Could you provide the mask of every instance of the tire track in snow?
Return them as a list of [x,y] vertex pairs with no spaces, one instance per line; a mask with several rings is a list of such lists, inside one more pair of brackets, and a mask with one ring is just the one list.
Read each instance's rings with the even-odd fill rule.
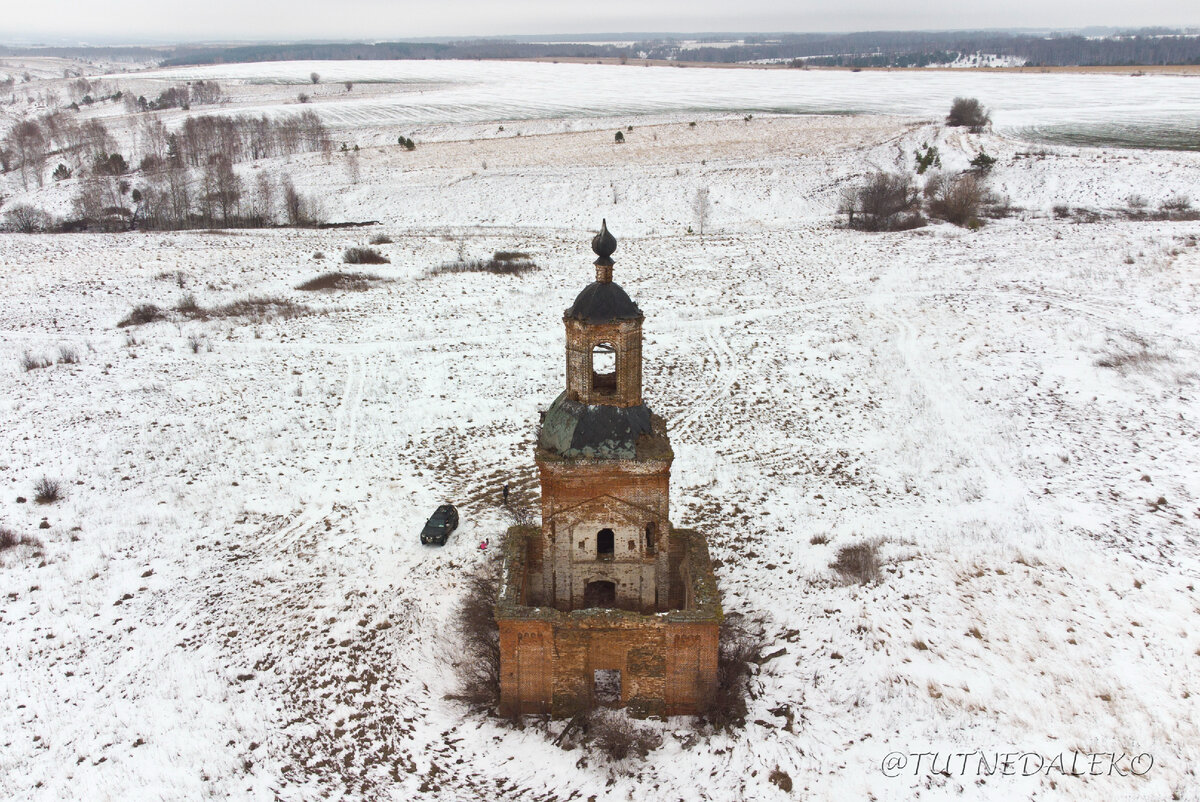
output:
[[669,425],[668,430],[674,435],[682,440],[687,438],[697,426],[702,417],[713,410],[717,404],[730,395],[732,386],[737,380],[740,360],[730,347],[726,335],[721,327],[717,326],[708,329],[703,333],[708,353],[712,355],[715,366],[715,375],[706,388],[701,398],[689,405],[688,411]]

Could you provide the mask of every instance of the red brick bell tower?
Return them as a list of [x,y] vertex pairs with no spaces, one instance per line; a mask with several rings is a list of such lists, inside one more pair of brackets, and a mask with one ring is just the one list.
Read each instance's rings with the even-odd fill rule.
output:
[[644,403],[642,383],[642,312],[613,278],[615,240],[604,222],[592,241],[597,280],[585,287],[563,315],[566,339],[566,387],[543,414],[535,454],[541,485],[542,527],[510,529],[505,546],[507,583],[496,607],[501,636],[501,709],[507,712],[549,712],[562,716],[600,703],[627,706],[636,715],[698,713],[709,703],[716,679],[717,634],[721,613],[705,541],[701,533],[674,529],[669,520],[669,475],[674,458],[665,423]]

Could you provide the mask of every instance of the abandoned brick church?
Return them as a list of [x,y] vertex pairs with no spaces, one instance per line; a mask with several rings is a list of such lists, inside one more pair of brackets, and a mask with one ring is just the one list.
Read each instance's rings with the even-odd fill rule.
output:
[[708,708],[717,682],[718,631],[722,615],[705,539],[699,532],[673,528],[669,519],[669,482],[673,455],[663,419],[651,413],[642,396],[642,311],[612,278],[616,241],[604,224],[594,239],[596,281],[584,288],[564,315],[566,334],[566,388],[543,414],[535,455],[541,487],[541,527],[513,527],[505,540],[505,579],[496,608],[501,654],[501,712],[567,715],[598,705],[623,706],[634,716],[696,714]]

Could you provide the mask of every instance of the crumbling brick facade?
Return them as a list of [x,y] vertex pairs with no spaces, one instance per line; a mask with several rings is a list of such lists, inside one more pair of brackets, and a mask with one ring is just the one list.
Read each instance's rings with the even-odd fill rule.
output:
[[[642,398],[642,313],[612,278],[614,240],[604,226],[595,241],[597,281],[585,288],[564,315],[566,334],[566,389],[544,414],[535,457],[541,481],[541,528],[513,527],[505,542],[506,581],[497,605],[501,655],[501,710],[505,713],[548,713],[562,717],[602,703],[627,707],[635,716],[693,714],[707,709],[716,687],[720,604],[705,541],[701,533],[673,529],[669,517],[670,468],[674,458],[664,421],[651,413]],[[600,359],[608,359],[607,370],[597,369]]]

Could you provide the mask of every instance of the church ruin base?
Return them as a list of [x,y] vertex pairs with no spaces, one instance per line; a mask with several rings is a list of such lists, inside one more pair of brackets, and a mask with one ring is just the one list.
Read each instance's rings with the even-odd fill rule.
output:
[[683,608],[649,615],[626,610],[597,608],[563,611],[549,607],[529,606],[529,546],[539,533],[537,528],[515,527],[509,530],[504,547],[505,580],[496,609],[501,655],[501,714],[539,713],[561,718],[598,706],[624,707],[635,717],[701,714],[710,706],[716,686],[719,627],[722,616],[709,557],[703,537],[691,530],[675,530],[671,533],[685,546],[680,556],[679,575],[685,590]]

